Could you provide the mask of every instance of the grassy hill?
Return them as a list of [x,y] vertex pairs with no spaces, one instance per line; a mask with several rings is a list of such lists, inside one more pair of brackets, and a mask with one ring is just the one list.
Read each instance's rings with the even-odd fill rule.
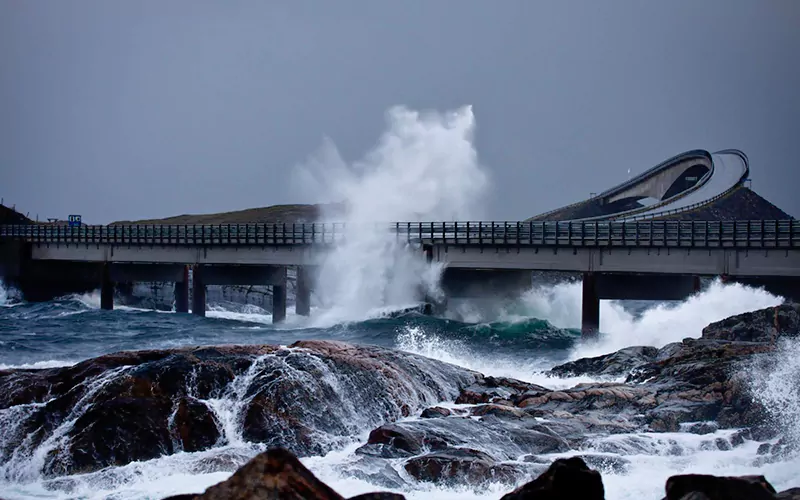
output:
[[306,204],[285,204],[220,213],[204,214],[186,214],[157,219],[152,219],[121,221],[114,221],[109,225],[122,224],[171,224],[180,225],[203,224],[228,224],[292,222],[312,222],[317,220],[324,211],[328,213],[343,211],[343,204],[316,205]]
[[0,204],[0,224],[31,224],[32,222],[29,218],[9,207]]

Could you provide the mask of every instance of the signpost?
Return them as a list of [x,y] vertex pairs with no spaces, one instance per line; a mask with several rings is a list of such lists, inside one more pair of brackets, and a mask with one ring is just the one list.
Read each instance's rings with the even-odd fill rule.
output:
[[81,215],[69,215],[68,217],[68,221],[69,227],[80,227],[81,225]]

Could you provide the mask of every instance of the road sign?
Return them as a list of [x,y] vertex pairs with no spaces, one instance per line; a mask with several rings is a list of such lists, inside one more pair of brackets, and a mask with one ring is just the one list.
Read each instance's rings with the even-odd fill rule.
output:
[[81,215],[69,215],[68,217],[68,221],[69,227],[80,227],[81,225]]

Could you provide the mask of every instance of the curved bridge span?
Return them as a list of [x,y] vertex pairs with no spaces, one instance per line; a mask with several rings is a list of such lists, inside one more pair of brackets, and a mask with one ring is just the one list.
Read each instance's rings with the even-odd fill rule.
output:
[[529,220],[620,221],[645,220],[672,215],[695,209],[714,202],[740,186],[749,175],[749,160],[741,150],[727,149],[713,153],[703,150],[692,150],[679,154],[632,178],[589,199],[550,211]]

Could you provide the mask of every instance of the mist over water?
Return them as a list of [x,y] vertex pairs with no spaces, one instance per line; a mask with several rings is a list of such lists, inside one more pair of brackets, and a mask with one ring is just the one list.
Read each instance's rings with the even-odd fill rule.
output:
[[[396,221],[480,219],[481,202],[491,184],[474,147],[475,117],[470,106],[447,112],[420,112],[397,106],[387,111],[387,127],[373,148],[358,161],[347,163],[330,140],[296,172],[317,202],[343,202],[345,216],[336,210],[323,214],[326,220],[348,223],[348,236],[320,263],[311,318],[290,316],[284,325],[271,325],[271,316],[260,308],[210,303],[205,318],[117,305],[114,311],[101,311],[98,293],[75,295],[43,304],[18,303],[4,286],[0,286],[0,368],[43,368],[70,365],[87,358],[121,350],[220,344],[289,344],[300,339],[327,339],[391,347],[496,376],[508,376],[556,389],[599,380],[591,377],[556,379],[544,373],[554,365],[572,359],[609,353],[626,346],[649,345],[658,347],[690,337],[699,337],[707,324],[740,313],[780,304],[784,299],[753,288],[716,282],[686,301],[666,303],[601,302],[601,334],[596,342],[585,343],[580,340],[581,283],[534,287],[517,300],[484,308],[466,302],[446,318],[431,318],[412,313],[389,315],[419,302],[423,293],[436,295],[440,268],[426,266],[417,249],[405,247],[393,234],[374,230],[376,225]],[[0,496],[11,499],[72,498],[158,499],[171,494],[198,492],[228,477],[237,466],[264,449],[243,439],[240,418],[243,398],[263,359],[234,381],[226,393],[204,401],[219,420],[224,439],[213,449],[194,453],[183,452],[78,476],[43,478],[39,469],[42,449],[27,460],[18,456],[0,477]],[[778,488],[794,487],[800,463],[796,456],[772,463],[756,463],[758,443],[749,442],[728,452],[708,446],[717,439],[729,440],[733,431],[727,430],[704,436],[678,433],[636,433],[597,437],[587,451],[624,457],[632,462],[627,472],[602,471],[608,499],[662,498],[665,478],[676,473],[763,474]],[[800,438],[800,343],[784,340],[775,356],[761,358],[744,367],[753,390],[771,410],[777,422],[794,436]],[[301,459],[313,472],[344,496],[385,489],[352,472],[362,466],[355,452],[376,424],[375,420],[352,421],[353,429],[364,429],[327,454]],[[448,487],[415,482],[400,491],[410,499],[496,499],[509,490],[508,486]],[[14,422],[14,412],[23,410],[0,410],[0,422]],[[324,381],[334,386],[342,381],[326,372]],[[390,464],[403,477],[402,459]],[[548,460],[577,452],[543,455]]]

